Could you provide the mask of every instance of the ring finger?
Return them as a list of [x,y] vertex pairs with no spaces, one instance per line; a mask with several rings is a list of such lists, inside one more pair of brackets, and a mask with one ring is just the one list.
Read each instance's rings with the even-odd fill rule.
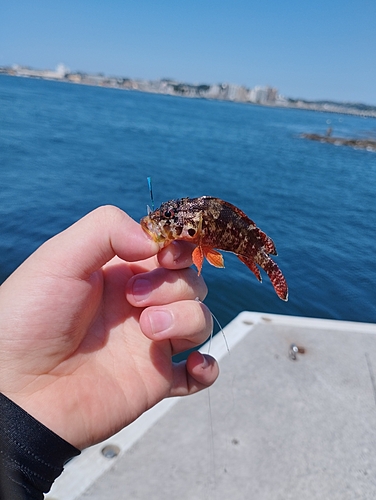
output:
[[212,332],[213,326],[212,316],[209,310],[202,302],[195,300],[184,300],[159,307],[153,306],[146,308],[142,313],[140,317],[140,326],[145,336],[155,341],[170,340],[172,347],[172,354],[176,354],[197,346],[203,343],[209,337]]

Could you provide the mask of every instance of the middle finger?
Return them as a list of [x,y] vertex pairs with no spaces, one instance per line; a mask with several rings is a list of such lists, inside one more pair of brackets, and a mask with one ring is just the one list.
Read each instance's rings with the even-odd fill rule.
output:
[[126,292],[126,298],[131,305],[138,307],[146,307],[152,305],[163,305],[178,301],[198,298],[203,301],[207,294],[207,287],[202,277],[197,275],[197,272],[191,268],[187,268],[179,270],[170,270],[163,268],[157,268],[152,271],[135,275],[128,281]]

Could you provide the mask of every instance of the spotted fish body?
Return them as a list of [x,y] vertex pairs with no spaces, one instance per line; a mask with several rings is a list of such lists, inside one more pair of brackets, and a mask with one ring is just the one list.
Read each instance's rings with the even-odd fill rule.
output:
[[216,249],[234,253],[255,275],[260,282],[261,280],[259,266],[266,272],[278,296],[283,300],[288,300],[288,289],[286,281],[280,269],[269,255],[278,255],[274,243],[245,213],[235,206],[218,198],[205,196],[197,198],[186,198],[164,202],[157,210],[150,213],[141,220],[141,227],[163,248],[175,240],[181,240],[188,241],[197,245],[192,254],[193,261],[200,274],[205,256],[209,263],[217,267],[224,267],[223,257]]

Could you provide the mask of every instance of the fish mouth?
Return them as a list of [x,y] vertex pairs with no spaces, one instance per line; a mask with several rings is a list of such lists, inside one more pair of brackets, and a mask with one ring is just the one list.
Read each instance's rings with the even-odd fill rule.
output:
[[159,244],[163,246],[166,240],[166,238],[162,233],[157,223],[150,218],[149,216],[146,216],[141,219],[140,224],[142,228],[149,237],[154,241]]

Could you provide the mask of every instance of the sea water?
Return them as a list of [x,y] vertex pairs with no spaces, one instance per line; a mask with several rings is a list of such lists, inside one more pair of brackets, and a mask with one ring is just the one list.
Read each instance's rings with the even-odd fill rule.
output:
[[376,230],[376,153],[309,141],[300,137],[300,133],[325,133],[330,126],[334,135],[349,137],[376,136],[376,119],[348,115],[265,107],[238,103],[193,99],[6,76],[0,77],[0,283],[45,240],[67,227],[91,210],[103,204],[116,204],[137,220],[144,216],[149,199],[147,177],[152,176],[155,204],[174,198],[210,195],[224,199],[240,207],[275,241],[279,255],[275,259],[289,283],[290,297],[286,304],[277,297],[265,273],[262,285],[233,254],[225,254],[225,270],[217,269],[205,264],[202,272],[209,289],[206,303],[223,325],[243,310],[371,322],[376,322],[376,267],[374,250]]

